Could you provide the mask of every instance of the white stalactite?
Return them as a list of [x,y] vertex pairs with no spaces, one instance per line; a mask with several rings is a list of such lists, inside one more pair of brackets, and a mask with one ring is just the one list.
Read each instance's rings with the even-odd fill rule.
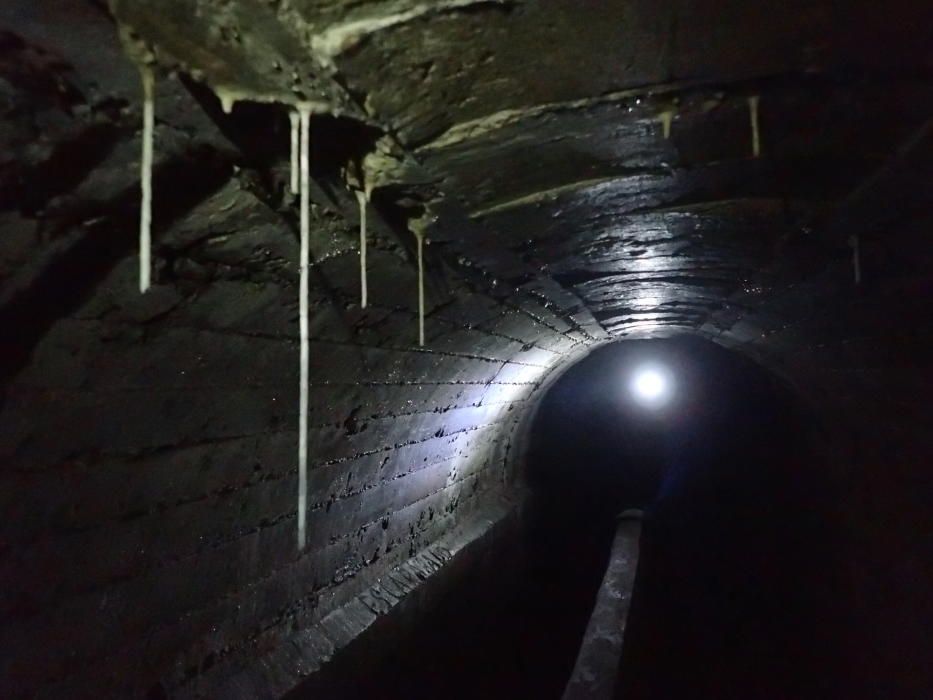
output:
[[660,113],[659,117],[662,124],[662,130],[664,139],[670,139],[671,134],[672,122],[675,114],[673,110],[666,110]]
[[143,122],[141,168],[141,200],[139,242],[139,288],[141,293],[145,293],[150,287],[151,281],[151,225],[152,203],[152,178],[154,123],[154,75],[149,67],[141,67],[141,73],[143,92]]
[[357,190],[356,195],[359,205],[360,227],[360,274],[361,296],[361,308],[367,308],[368,300],[367,269],[367,218],[368,192]]
[[425,307],[424,284],[424,272],[423,255],[424,235],[419,232],[415,234],[417,242],[418,287],[419,319],[419,345],[423,347],[425,343],[425,332],[424,327]]
[[233,94],[227,91],[219,91],[218,96],[221,103],[222,109],[225,114],[231,114],[236,103],[236,99]]
[[303,549],[306,543],[307,474],[309,386],[309,299],[308,301],[310,243],[309,238],[309,205],[310,165],[309,161],[310,125],[310,107],[302,105],[299,109],[300,133],[300,258],[299,266],[300,276],[300,383],[299,432],[299,482],[298,505],[298,549]]
[[748,101],[751,125],[753,154],[755,158],[759,157],[761,151],[759,117],[759,107],[760,97],[756,95],[748,97]]
[[853,252],[853,264],[855,284],[860,284],[862,279],[860,253],[860,241],[858,235],[853,235],[848,239]]
[[291,129],[291,149],[290,190],[292,194],[299,194],[300,190],[299,156],[300,144],[300,135],[299,131],[300,123],[300,117],[297,111],[292,111],[289,113]]

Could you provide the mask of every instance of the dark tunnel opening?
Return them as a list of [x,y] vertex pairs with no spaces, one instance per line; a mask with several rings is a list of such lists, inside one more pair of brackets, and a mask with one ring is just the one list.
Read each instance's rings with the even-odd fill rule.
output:
[[[544,398],[533,432],[529,479],[539,495],[542,522],[559,521],[580,538],[614,530],[613,517],[628,507],[646,510],[634,596],[616,688],[619,698],[704,697],[733,698],[827,697],[840,690],[839,641],[843,638],[840,532],[834,531],[838,494],[831,474],[819,462],[819,426],[781,381],[749,360],[701,339],[683,339],[627,342],[602,348],[568,371]],[[668,367],[674,385],[667,406],[647,408],[631,397],[630,381],[645,366]]]
[[[561,697],[571,674],[606,566],[619,513],[632,508],[645,510],[638,576],[615,690],[621,698],[825,697],[840,689],[843,589],[839,580],[839,533],[833,530],[834,480],[819,464],[820,429],[786,385],[759,365],[701,339],[680,339],[618,342],[594,351],[557,380],[543,398],[530,429],[524,469],[529,495],[521,532],[495,544],[444,599],[427,604],[405,644],[378,653],[361,672],[359,656],[333,668],[298,695],[361,698]],[[643,367],[664,368],[674,387],[665,406],[643,405],[633,393],[632,381]]]

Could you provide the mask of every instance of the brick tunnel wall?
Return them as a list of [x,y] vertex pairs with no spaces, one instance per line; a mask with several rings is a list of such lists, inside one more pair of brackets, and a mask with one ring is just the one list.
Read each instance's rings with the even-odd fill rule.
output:
[[[324,182],[312,191],[311,383],[308,546],[297,552],[298,299],[296,209],[242,158],[176,79],[158,84],[155,176],[154,289],[138,295],[135,250],[138,204],[138,77],[119,46],[112,22],[98,7],[53,1],[41,9],[19,2],[0,7],[0,153],[0,320],[4,327],[0,421],[0,694],[4,697],[123,697],[217,691],[207,673],[258,657],[336,611],[386,573],[478,519],[501,517],[511,428],[546,373],[584,349],[595,338],[539,291],[493,288],[475,266],[469,278],[428,246],[426,347],[417,347],[417,279],[411,253],[374,210],[369,255],[370,308],[358,308],[357,210],[352,195]],[[287,153],[288,133],[277,134]]]
[[[270,644],[277,634],[312,623],[464,520],[502,489],[510,429],[537,384],[548,372],[586,344],[565,323],[529,301],[499,302],[459,284],[431,295],[426,348],[414,348],[416,271],[398,255],[376,249],[370,256],[373,306],[364,311],[357,306],[356,252],[350,249],[317,264],[312,300],[308,547],[299,555],[296,548],[298,375],[296,249],[293,232],[234,179],[162,234],[163,250],[186,251],[174,266],[211,268],[212,282],[182,277],[139,296],[134,257],[123,258],[72,313],[51,323],[10,385],[1,416],[3,559],[0,565],[5,623],[2,632],[4,695],[41,687],[57,697],[102,696],[147,688],[167,674],[169,688],[245,644]],[[253,258],[257,248],[283,255],[280,269]],[[232,233],[204,237],[218,228]]]

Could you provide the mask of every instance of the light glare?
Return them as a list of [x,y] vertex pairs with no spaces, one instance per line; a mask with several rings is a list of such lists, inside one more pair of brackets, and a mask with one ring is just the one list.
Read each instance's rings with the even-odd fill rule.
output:
[[666,371],[656,367],[641,367],[634,372],[631,382],[631,390],[634,397],[641,404],[650,407],[659,407],[667,402],[671,393],[671,381]]

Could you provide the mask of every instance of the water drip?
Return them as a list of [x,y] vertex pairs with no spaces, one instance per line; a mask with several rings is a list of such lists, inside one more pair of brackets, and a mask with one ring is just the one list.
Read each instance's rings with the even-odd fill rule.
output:
[[367,275],[367,265],[366,261],[367,249],[367,217],[368,191],[364,191],[356,190],[356,196],[359,204],[360,222],[360,274],[361,296],[361,308],[367,308],[368,300]]
[[748,96],[748,102],[750,113],[753,153],[754,157],[759,158],[761,149],[760,144],[759,109],[760,96]]
[[424,234],[416,231],[415,235],[417,242],[418,285],[419,319],[419,345],[423,347],[425,343],[424,318],[425,314],[424,279],[423,251],[424,239]]
[[852,235],[849,239],[849,244],[853,252],[852,262],[853,260],[854,279],[856,285],[860,284],[862,279],[860,253],[860,240],[858,235]]
[[310,128],[310,107],[302,105],[299,109],[300,135],[300,258],[299,266],[300,276],[299,302],[300,308],[300,396],[299,419],[299,483],[298,506],[298,549],[303,549],[306,543],[307,473],[309,386],[309,303],[308,295],[309,279],[309,196],[310,178],[309,174]]
[[675,114],[674,110],[666,110],[660,113],[659,118],[662,124],[662,130],[664,139],[670,139],[673,118]]
[[290,111],[289,115],[291,128],[290,192],[297,195],[300,191],[299,174],[299,158],[300,142],[299,127],[300,117],[297,111]]
[[142,197],[140,215],[139,248],[139,288],[141,293],[145,293],[150,287],[151,281],[151,223],[152,201],[152,175],[154,128],[154,75],[150,67],[140,67],[143,91],[143,123],[141,169],[141,190]]

